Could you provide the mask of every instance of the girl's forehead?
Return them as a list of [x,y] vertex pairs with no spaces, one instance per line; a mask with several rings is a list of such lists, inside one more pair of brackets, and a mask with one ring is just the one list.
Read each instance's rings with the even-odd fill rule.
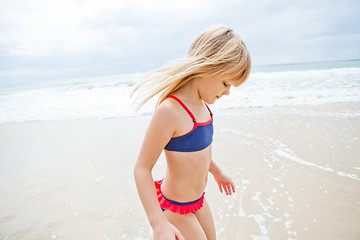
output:
[[226,81],[227,83],[231,83],[229,84],[235,83],[239,81],[239,79],[232,77],[234,76],[225,75],[227,74],[219,76],[218,75],[218,79],[224,81]]
[[235,86],[240,84],[238,84],[240,80],[239,79],[227,74],[208,74],[210,75],[205,75],[203,76],[213,80],[220,81],[224,81],[228,84],[235,85]]

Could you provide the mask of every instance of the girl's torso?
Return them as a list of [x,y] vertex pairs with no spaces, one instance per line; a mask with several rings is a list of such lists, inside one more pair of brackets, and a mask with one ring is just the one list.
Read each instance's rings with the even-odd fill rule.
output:
[[[167,172],[162,187],[163,194],[169,199],[181,202],[187,202],[199,198],[203,193],[206,186],[209,167],[211,162],[211,146],[213,131],[212,118],[212,114],[206,103],[200,111],[194,111],[195,115],[180,99],[174,96],[170,96],[166,101],[173,101],[174,107],[178,107],[180,112],[179,119],[176,123],[177,130],[173,137],[165,148],[165,154],[167,162]],[[199,118],[196,120],[195,116]]]

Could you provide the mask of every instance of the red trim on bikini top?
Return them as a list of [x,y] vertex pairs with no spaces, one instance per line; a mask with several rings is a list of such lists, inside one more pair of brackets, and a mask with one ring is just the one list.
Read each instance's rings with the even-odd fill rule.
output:
[[[213,119],[212,114],[205,102],[205,104],[208,109],[210,113],[211,119],[205,122],[197,123],[194,116],[188,108],[183,104],[181,100],[174,96],[171,95],[167,97],[172,98],[178,102],[187,112],[193,120],[193,127],[190,131],[185,134],[176,137],[172,137],[164,149],[170,151],[187,152],[198,151],[203,149],[210,145],[212,141],[213,129],[212,123]],[[196,134],[189,135],[194,131],[197,131]]]
[[170,96],[167,96],[167,98],[172,98],[174,99],[181,104],[181,106],[185,109],[192,119],[195,124],[199,126],[201,126],[208,125],[212,120],[213,115],[210,109],[206,103],[204,102],[210,114],[211,119],[205,122],[201,123],[197,123],[197,122],[193,114],[192,113],[180,99],[172,95],[168,95]]

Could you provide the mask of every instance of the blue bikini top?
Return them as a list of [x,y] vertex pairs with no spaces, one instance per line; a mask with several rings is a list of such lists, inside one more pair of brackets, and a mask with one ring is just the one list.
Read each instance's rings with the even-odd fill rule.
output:
[[165,146],[165,150],[171,151],[184,152],[190,152],[199,151],[206,148],[212,143],[213,139],[213,115],[211,111],[206,103],[205,104],[209,111],[211,119],[206,122],[200,123],[197,122],[194,116],[181,100],[174,96],[171,95],[167,97],[172,98],[179,102],[184,109],[185,109],[192,119],[194,123],[193,129],[189,132],[183,135],[177,137],[171,138],[167,145]]

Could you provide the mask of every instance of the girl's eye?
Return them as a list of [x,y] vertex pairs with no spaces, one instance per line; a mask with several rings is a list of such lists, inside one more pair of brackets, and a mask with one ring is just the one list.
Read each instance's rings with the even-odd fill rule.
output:
[[224,81],[223,83],[226,88],[228,85],[228,83],[227,85]]

